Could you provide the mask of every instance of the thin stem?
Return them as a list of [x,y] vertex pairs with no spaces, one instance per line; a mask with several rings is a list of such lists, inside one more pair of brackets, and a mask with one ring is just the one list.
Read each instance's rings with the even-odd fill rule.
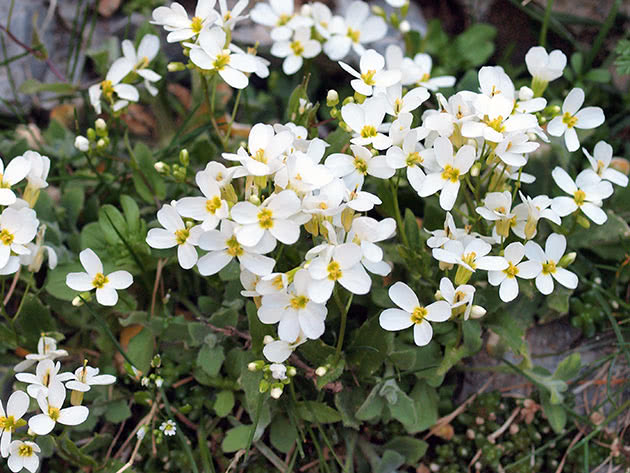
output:
[[341,314],[341,318],[339,336],[337,343],[335,354],[335,364],[339,359],[340,357],[346,330],[348,312],[352,302],[354,294],[351,293],[349,298],[344,307],[341,297],[339,293],[338,286],[336,286],[334,291],[334,295],[335,301]]
[[239,89],[235,100],[230,119],[225,136],[223,142],[223,148],[225,149],[229,141],[231,134],[232,127],[235,121],[236,115],[240,102],[241,95],[242,93],[242,89]]
[[409,242],[405,231],[404,230],[404,225],[402,216],[400,210],[398,199],[398,179],[395,183],[391,179],[388,181],[392,196],[394,211],[394,216],[398,226],[399,234],[405,247],[410,248]]
[[548,27],[551,16],[552,8],[554,0],[547,0],[547,3],[544,16],[542,25],[539,38],[539,42],[540,46],[545,47]]
[[206,77],[202,75],[202,84],[204,91],[205,100],[210,113],[210,120],[213,127],[218,136],[219,140],[222,140],[222,135],[214,116],[215,112],[215,103],[217,83],[216,77],[212,79],[213,85],[212,92],[212,96],[211,98]]

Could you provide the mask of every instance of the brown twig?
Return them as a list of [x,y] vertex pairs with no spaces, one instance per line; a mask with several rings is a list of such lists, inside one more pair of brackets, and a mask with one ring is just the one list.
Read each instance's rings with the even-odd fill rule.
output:
[[172,388],[175,389],[176,389],[194,380],[194,378],[193,376],[189,376],[187,377],[182,379],[174,383],[173,382]]
[[567,459],[569,452],[575,443],[582,437],[583,433],[581,431],[576,434],[576,435],[571,442],[561,460],[561,461],[556,470],[555,473],[562,473],[564,466],[565,463]]
[[62,82],[66,82],[66,79],[64,77],[57,69],[50,59],[42,51],[38,51],[32,48],[21,41],[10,32],[7,28],[0,24],[0,30],[4,31],[8,36],[12,40],[31,54],[38,59],[45,61],[45,62],[56,77]]
[[121,424],[107,451],[105,459],[105,463],[107,463],[112,453],[113,449],[115,445],[119,439],[122,433],[127,421],[127,419],[125,419]]
[[120,457],[127,446],[133,437],[138,431],[142,426],[147,424],[151,421],[155,414],[157,410],[159,401],[159,393],[158,397],[153,404],[149,413],[144,417],[140,421],[136,426],[120,448],[114,456],[114,458]]
[[520,408],[518,407],[513,410],[513,412],[504,423],[501,427],[487,437],[490,443],[495,443],[497,438],[503,434],[508,428],[513,421],[520,412]]
[[152,295],[150,315],[150,320],[154,315],[157,293],[161,277],[162,270],[165,264],[166,260],[161,258],[158,261],[156,272],[155,281],[153,290]]
[[11,298],[16,286],[19,279],[20,274],[21,270],[21,266],[20,266],[15,274],[6,296],[2,304],[6,307],[8,304]]

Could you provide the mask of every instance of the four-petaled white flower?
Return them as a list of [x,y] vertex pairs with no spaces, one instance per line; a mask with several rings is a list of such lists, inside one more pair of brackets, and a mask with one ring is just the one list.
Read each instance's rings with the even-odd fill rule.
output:
[[463,314],[464,320],[468,320],[472,311],[474,297],[476,290],[474,286],[467,284],[460,285],[455,288],[453,284],[448,277],[441,278],[439,286],[441,298],[445,300],[450,306],[452,316]]
[[170,419],[161,424],[159,428],[159,429],[164,435],[168,436],[172,436],[176,434],[176,431],[177,427],[174,421]]
[[617,170],[610,167],[613,157],[613,147],[604,141],[599,141],[594,148],[592,157],[584,147],[582,149],[588,160],[594,172],[602,179],[624,187],[628,186],[628,176]]
[[185,197],[177,201],[176,206],[176,211],[183,217],[190,218],[202,222],[200,227],[204,230],[215,229],[221,220],[227,218],[229,212],[228,203],[221,198],[221,190],[219,185],[209,172],[205,170],[199,171],[196,175],[196,182],[204,196],[202,197]]
[[18,156],[13,158],[5,168],[3,160],[0,157],[0,205],[8,206],[14,204],[16,201],[16,196],[11,187],[23,180],[29,174],[32,166],[30,160],[25,156]]
[[572,197],[561,196],[553,199],[551,206],[552,210],[562,217],[569,215],[579,209],[590,219],[595,223],[599,225],[603,224],[607,219],[607,215],[601,208],[602,200],[611,196],[614,191],[610,182],[601,180],[597,174],[591,170],[586,170],[581,172],[574,181],[564,169],[557,167],[552,172],[552,176],[555,182],[561,189]]
[[508,267],[501,271],[488,271],[488,282],[494,286],[499,286],[499,296],[503,302],[509,302],[513,300],[518,296],[519,288],[517,277],[525,279],[534,279],[540,272],[540,264],[533,261],[527,261],[521,262],[525,254],[525,247],[519,242],[510,243],[505,249],[504,256],[508,263]]
[[144,79],[144,85],[147,90],[152,96],[156,96],[158,92],[157,88],[153,84],[161,79],[161,76],[154,71],[148,68],[151,61],[156,57],[159,50],[159,37],[152,34],[148,34],[143,36],[137,50],[135,48],[133,44],[130,40],[124,40],[121,46],[124,57],[128,60],[131,66],[131,70]]
[[511,229],[516,223],[516,215],[512,210],[512,196],[509,191],[488,193],[484,199],[484,206],[476,207],[476,212],[482,216],[486,221],[495,222],[495,229],[497,234],[503,238],[507,238]]
[[203,228],[199,225],[188,227],[177,212],[174,206],[166,204],[157,212],[157,218],[159,222],[164,228],[154,228],[149,231],[146,240],[150,247],[158,249],[165,249],[177,246],[178,259],[180,266],[184,269],[191,269],[196,263],[198,258],[198,254],[195,247],[198,243],[200,237],[203,232]]
[[20,208],[19,210],[9,207],[4,209],[0,217],[0,268],[6,266],[10,259],[12,252],[18,255],[30,254],[30,250],[26,246],[35,237],[39,223],[36,217],[36,212],[28,208]]
[[341,114],[344,121],[357,136],[351,139],[351,143],[359,145],[366,146],[370,144],[375,148],[379,150],[383,150],[389,148],[392,143],[391,138],[385,135],[379,131],[386,113],[384,99],[379,96],[369,98],[362,104],[350,103],[343,106],[341,110]]
[[389,164],[385,155],[375,156],[367,148],[357,145],[351,145],[352,156],[341,153],[334,153],[327,157],[324,165],[331,170],[334,176],[342,178],[348,189],[361,189],[363,185],[365,177],[369,175],[382,179],[387,179],[393,176],[395,171]]
[[311,38],[311,29],[306,27],[301,27],[295,31],[291,40],[281,41],[274,43],[271,49],[271,55],[281,58],[285,58],[282,66],[285,74],[290,75],[294,74],[302,67],[304,59],[309,59],[318,55],[321,51],[321,43]]
[[85,392],[89,391],[93,385],[107,385],[115,383],[117,377],[107,374],[99,374],[100,372],[99,368],[90,367],[86,364],[78,369],[74,372],[73,378],[66,383],[66,387],[74,391]]
[[581,88],[573,88],[564,100],[562,107],[562,114],[552,119],[547,126],[547,131],[550,135],[558,137],[564,135],[564,139],[567,149],[571,152],[578,150],[580,145],[576,129],[592,129],[601,125],[605,119],[603,111],[600,107],[591,107],[581,108],[584,102],[585,97],[584,92]]
[[492,249],[491,245],[476,237],[465,245],[461,241],[455,240],[450,240],[446,242],[442,248],[433,248],[432,253],[434,258],[448,264],[455,264],[470,272],[475,272],[477,269],[491,271],[491,270],[500,271],[508,267],[508,262],[502,256],[487,256]]
[[30,353],[26,355],[26,359],[19,363],[14,368],[14,372],[20,372],[26,370],[39,361],[48,360],[55,360],[56,358],[68,356],[68,352],[65,350],[57,348],[57,342],[53,337],[41,336],[38,342],[37,349],[37,353]]
[[71,289],[82,292],[89,291],[96,288],[96,299],[99,304],[107,306],[112,306],[116,304],[118,300],[117,290],[127,289],[133,282],[132,276],[129,272],[122,270],[115,271],[106,275],[104,274],[102,262],[93,250],[88,248],[82,251],[79,255],[80,261],[86,272],[69,273],[66,277],[66,283]]
[[365,96],[371,96],[374,88],[386,88],[392,86],[400,81],[401,75],[400,71],[395,70],[391,71],[385,70],[385,61],[384,57],[371,48],[361,55],[360,62],[360,72],[340,60],[339,64],[345,71],[352,75],[355,79],[351,80],[351,86],[357,92]]
[[432,66],[432,60],[431,56],[425,53],[419,53],[414,57],[416,80],[417,84],[435,92],[440,88],[452,87],[456,83],[456,78],[453,76],[445,76],[433,77],[431,76]]
[[576,289],[578,282],[577,275],[558,265],[565,252],[566,248],[566,238],[562,235],[554,233],[547,238],[544,251],[538,244],[532,241],[528,241],[525,245],[525,254],[529,260],[537,264],[537,268],[535,272],[535,285],[542,294],[547,295],[552,293],[554,288],[554,279],[562,285],[570,289]]
[[47,435],[52,431],[57,423],[70,426],[78,425],[84,422],[87,418],[89,414],[88,408],[84,406],[75,406],[62,408],[66,397],[66,390],[64,386],[61,382],[54,382],[49,387],[47,397],[41,391],[36,399],[42,412],[30,418],[28,424],[30,429],[37,435]]
[[5,459],[9,453],[9,445],[11,444],[12,434],[18,428],[27,424],[22,418],[26,413],[28,409],[30,401],[28,395],[22,391],[14,391],[7,401],[6,412],[0,401],[0,455]]
[[389,331],[397,331],[406,329],[413,326],[414,343],[419,346],[425,346],[430,342],[433,335],[433,330],[430,322],[443,322],[448,320],[451,316],[451,308],[448,302],[444,301],[437,301],[425,306],[421,305],[416,295],[409,286],[401,282],[397,282],[389,288],[389,298],[400,308],[393,308],[384,310],[379,317],[379,322],[382,328]]
[[565,67],[567,62],[567,57],[561,50],[554,50],[549,53],[542,46],[537,46],[529,49],[525,57],[526,67],[533,78],[545,83],[552,81],[562,76]]
[[123,57],[116,60],[111,66],[105,78],[102,82],[90,86],[88,90],[90,102],[98,115],[102,112],[101,98],[105,98],[112,108],[115,113],[124,108],[131,102],[137,102],[139,98],[139,92],[133,85],[121,82],[133,69],[133,65],[125,58]]
[[537,225],[540,218],[544,218],[553,222],[558,225],[561,225],[561,219],[559,215],[550,208],[552,204],[552,199],[545,195],[540,195],[533,198],[526,196],[519,191],[522,203],[515,206],[513,212],[516,216],[516,224],[512,228],[514,234],[523,239],[532,239],[537,234]]
[[8,454],[9,456],[7,464],[10,470],[14,473],[20,472],[23,469],[27,469],[30,473],[35,473],[39,467],[39,458],[37,454],[42,452],[40,448],[35,442],[27,441],[15,440],[8,446]]
[[217,21],[219,14],[214,10],[215,0],[198,0],[194,16],[190,19],[187,12],[183,6],[176,2],[171,3],[169,7],[164,6],[156,8],[153,12],[153,21],[150,23],[163,26],[165,30],[169,32],[167,36],[167,42],[178,42],[191,39],[195,37],[208,27]]
[[16,379],[21,382],[28,384],[27,389],[27,393],[32,397],[36,399],[41,391],[46,397],[50,385],[56,382],[64,382],[72,379],[72,373],[60,373],[61,366],[60,362],[54,362],[50,359],[44,359],[37,364],[36,370],[35,374],[21,372],[16,374]]

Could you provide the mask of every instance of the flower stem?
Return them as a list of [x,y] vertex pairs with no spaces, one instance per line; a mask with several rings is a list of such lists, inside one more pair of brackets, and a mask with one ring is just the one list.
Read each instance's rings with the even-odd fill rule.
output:
[[339,360],[344,340],[347,322],[347,317],[353,298],[353,294],[351,293],[345,306],[342,301],[338,288],[336,285],[334,292],[334,298],[340,312],[341,318],[339,336],[337,343],[335,354],[335,363]]
[[235,121],[237,111],[239,107],[241,95],[242,93],[242,89],[239,89],[237,94],[228,125],[226,133],[223,140],[223,148],[225,149],[229,141],[231,134],[232,127]]
[[395,182],[391,179],[387,182],[389,182],[390,191],[391,191],[394,210],[394,215],[397,225],[400,237],[405,247],[409,248],[410,247],[408,239],[406,234],[404,230],[404,224],[398,201],[398,178]]
[[215,118],[215,100],[216,98],[217,80],[215,76],[212,80],[212,94],[211,98],[208,85],[208,79],[204,76],[202,76],[202,82],[206,103],[210,113],[210,120],[213,127],[218,136],[219,140],[222,140],[222,135]]

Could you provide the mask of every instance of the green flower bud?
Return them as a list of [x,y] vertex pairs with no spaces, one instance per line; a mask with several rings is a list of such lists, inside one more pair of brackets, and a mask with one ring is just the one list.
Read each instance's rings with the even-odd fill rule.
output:
[[189,151],[188,153],[187,149],[182,149],[179,154],[179,159],[180,163],[184,166],[188,166],[189,164]]
[[576,252],[571,252],[566,254],[562,257],[558,263],[558,266],[565,268],[572,264],[575,260],[577,255]]
[[328,107],[332,107],[336,106],[339,102],[339,96],[337,91],[333,89],[332,89],[328,91],[327,96],[327,105]]

